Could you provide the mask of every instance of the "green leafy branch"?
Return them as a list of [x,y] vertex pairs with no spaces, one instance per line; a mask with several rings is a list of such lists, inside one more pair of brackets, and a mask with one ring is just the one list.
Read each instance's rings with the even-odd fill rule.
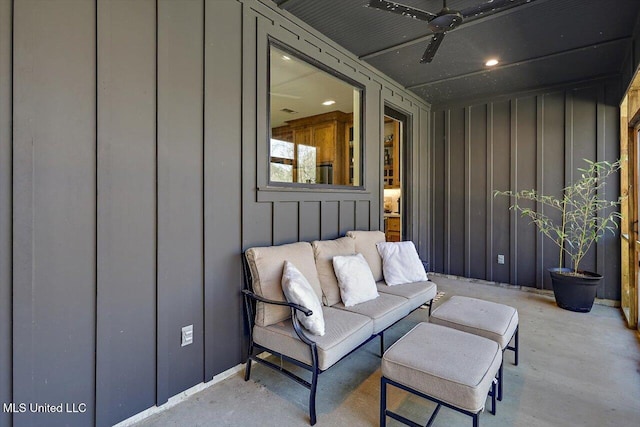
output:
[[[594,161],[585,160],[587,167],[577,169],[582,177],[564,189],[561,197],[540,194],[536,190],[506,191],[495,191],[493,196],[509,196],[515,200],[510,209],[518,211],[524,217],[529,217],[539,230],[559,247],[559,266],[563,267],[563,254],[571,259],[573,273],[578,275],[580,263],[593,244],[603,237],[608,232],[615,234],[621,214],[617,209],[621,202],[621,197],[613,201],[604,199],[604,188],[608,177],[620,170],[620,162]],[[542,205],[542,209],[538,210],[522,205],[522,201],[531,201]],[[560,213],[561,220],[559,222],[551,216],[553,212]]]

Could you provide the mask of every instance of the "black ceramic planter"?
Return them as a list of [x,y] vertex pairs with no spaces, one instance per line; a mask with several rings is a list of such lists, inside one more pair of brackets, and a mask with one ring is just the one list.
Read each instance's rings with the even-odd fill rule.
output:
[[590,312],[597,292],[597,288],[603,276],[591,272],[581,271],[579,272],[585,276],[575,276],[568,274],[573,270],[566,268],[549,268],[554,292],[557,305],[564,309],[576,312]]

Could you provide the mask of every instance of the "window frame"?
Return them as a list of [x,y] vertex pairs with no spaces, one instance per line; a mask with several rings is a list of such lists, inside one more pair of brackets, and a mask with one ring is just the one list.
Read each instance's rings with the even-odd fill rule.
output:
[[[267,42],[266,102],[267,124],[266,143],[267,141],[266,176],[267,188],[275,189],[317,191],[324,192],[328,190],[353,191],[365,191],[365,145],[365,124],[366,86],[334,69],[314,58],[293,48],[269,35]],[[350,85],[360,93],[360,106],[358,115],[360,131],[360,153],[358,161],[359,167],[359,185],[304,183],[294,182],[271,181],[271,141],[272,137],[271,114],[271,52],[272,46],[294,58],[320,70]]]

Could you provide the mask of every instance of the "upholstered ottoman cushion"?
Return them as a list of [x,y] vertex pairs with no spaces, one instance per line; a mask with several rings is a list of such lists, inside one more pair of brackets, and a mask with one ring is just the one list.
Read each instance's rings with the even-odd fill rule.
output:
[[429,323],[420,323],[394,344],[385,353],[382,360],[382,376],[422,393],[469,412],[476,413],[483,409],[490,388],[502,361],[502,351],[496,342],[483,337]]
[[453,296],[431,312],[430,322],[436,324],[453,328],[491,339],[499,344],[504,351],[518,326],[518,313],[516,309],[506,305],[464,296]]

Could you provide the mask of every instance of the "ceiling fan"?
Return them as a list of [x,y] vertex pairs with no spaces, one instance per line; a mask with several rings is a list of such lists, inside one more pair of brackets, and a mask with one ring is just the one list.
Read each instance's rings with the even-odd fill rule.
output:
[[437,13],[433,13],[425,11],[409,6],[385,0],[370,0],[368,6],[369,7],[397,14],[427,22],[428,29],[434,34],[419,63],[430,63],[433,59],[446,33],[477,18],[484,17],[522,4],[529,3],[536,0],[487,0],[483,3],[463,9],[459,11],[447,8],[447,1],[443,0],[443,8]]

